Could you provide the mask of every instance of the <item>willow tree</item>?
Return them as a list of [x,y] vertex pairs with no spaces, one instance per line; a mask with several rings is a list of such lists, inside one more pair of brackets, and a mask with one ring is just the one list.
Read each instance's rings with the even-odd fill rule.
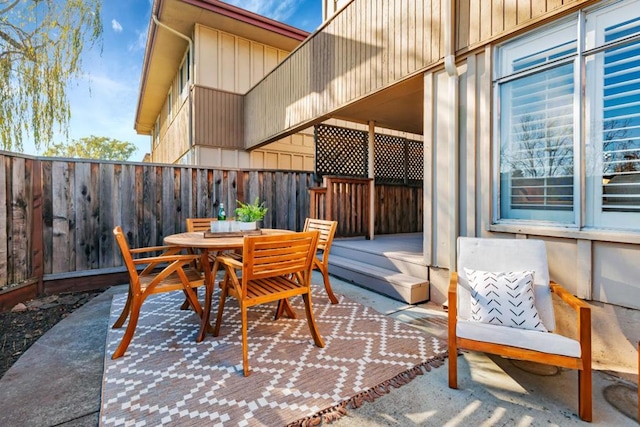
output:
[[56,130],[67,137],[71,113],[67,92],[69,83],[81,75],[81,55],[84,48],[101,42],[102,26],[100,15],[101,0],[0,0],[0,147],[7,150],[22,151],[24,137],[32,137],[37,148],[50,145]]

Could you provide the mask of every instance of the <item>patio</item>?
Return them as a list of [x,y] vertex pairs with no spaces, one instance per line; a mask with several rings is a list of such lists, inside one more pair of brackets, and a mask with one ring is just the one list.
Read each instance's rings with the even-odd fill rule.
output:
[[[576,374],[573,370],[551,375],[544,369],[535,374],[518,367],[512,362],[478,353],[465,353],[459,360],[459,390],[448,389],[446,364],[372,402],[367,403],[332,424],[336,426],[434,425],[589,425],[579,420],[576,414]],[[93,426],[98,425],[105,341],[112,294],[126,291],[125,286],[115,286],[83,307],[52,329],[27,352],[0,381],[0,424],[5,426],[32,425],[56,425]],[[331,277],[334,292],[373,307],[386,315],[438,336],[446,336],[446,315],[439,307],[431,303],[411,306]],[[594,425],[635,425],[635,421],[619,412],[603,396],[604,389],[615,384],[634,387],[635,375],[624,377],[609,371],[607,366],[594,366]],[[313,283],[322,283],[321,274],[314,272]],[[24,402],[38,402],[35,406]]]

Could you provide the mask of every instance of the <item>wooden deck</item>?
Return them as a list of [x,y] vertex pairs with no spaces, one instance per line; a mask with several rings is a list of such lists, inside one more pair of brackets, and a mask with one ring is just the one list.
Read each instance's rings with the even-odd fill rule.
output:
[[366,240],[362,238],[336,238],[333,243],[329,263],[329,269],[331,274],[351,282],[357,285],[411,304],[427,301],[429,297],[429,270],[422,255],[423,233],[404,233],[398,234],[376,236],[375,240]]

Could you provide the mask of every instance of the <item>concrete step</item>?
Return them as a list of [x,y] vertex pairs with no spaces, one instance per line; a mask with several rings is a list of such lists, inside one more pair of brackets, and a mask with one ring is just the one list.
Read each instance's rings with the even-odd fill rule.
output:
[[393,270],[366,263],[337,255],[335,255],[332,246],[332,252],[329,258],[329,272],[334,275],[340,278],[354,283],[360,286],[388,296],[392,298],[412,304],[427,301],[429,298],[429,284],[428,280],[412,276]]
[[378,248],[361,245],[359,246],[352,245],[350,241],[338,241],[334,240],[331,250],[331,254],[344,259],[353,260],[362,263],[371,265],[401,273],[428,281],[429,271],[423,260],[422,255],[409,252],[397,251],[390,251],[386,250],[382,253]]

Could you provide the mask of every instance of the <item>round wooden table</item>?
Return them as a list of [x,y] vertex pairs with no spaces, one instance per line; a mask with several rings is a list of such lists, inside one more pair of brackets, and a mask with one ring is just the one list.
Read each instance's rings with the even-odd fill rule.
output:
[[[199,231],[201,232],[188,232],[175,234],[167,236],[163,239],[165,245],[179,246],[188,249],[198,249],[201,253],[201,263],[205,278],[205,305],[200,328],[196,341],[201,342],[204,338],[207,331],[212,329],[209,323],[209,319],[213,292],[215,284],[215,277],[213,277],[209,260],[209,253],[233,250],[242,250],[245,237],[234,232],[232,236],[227,233],[220,233],[215,237],[204,237],[211,233]],[[290,230],[280,229],[261,229],[261,235],[270,235],[292,233],[294,232]]]

